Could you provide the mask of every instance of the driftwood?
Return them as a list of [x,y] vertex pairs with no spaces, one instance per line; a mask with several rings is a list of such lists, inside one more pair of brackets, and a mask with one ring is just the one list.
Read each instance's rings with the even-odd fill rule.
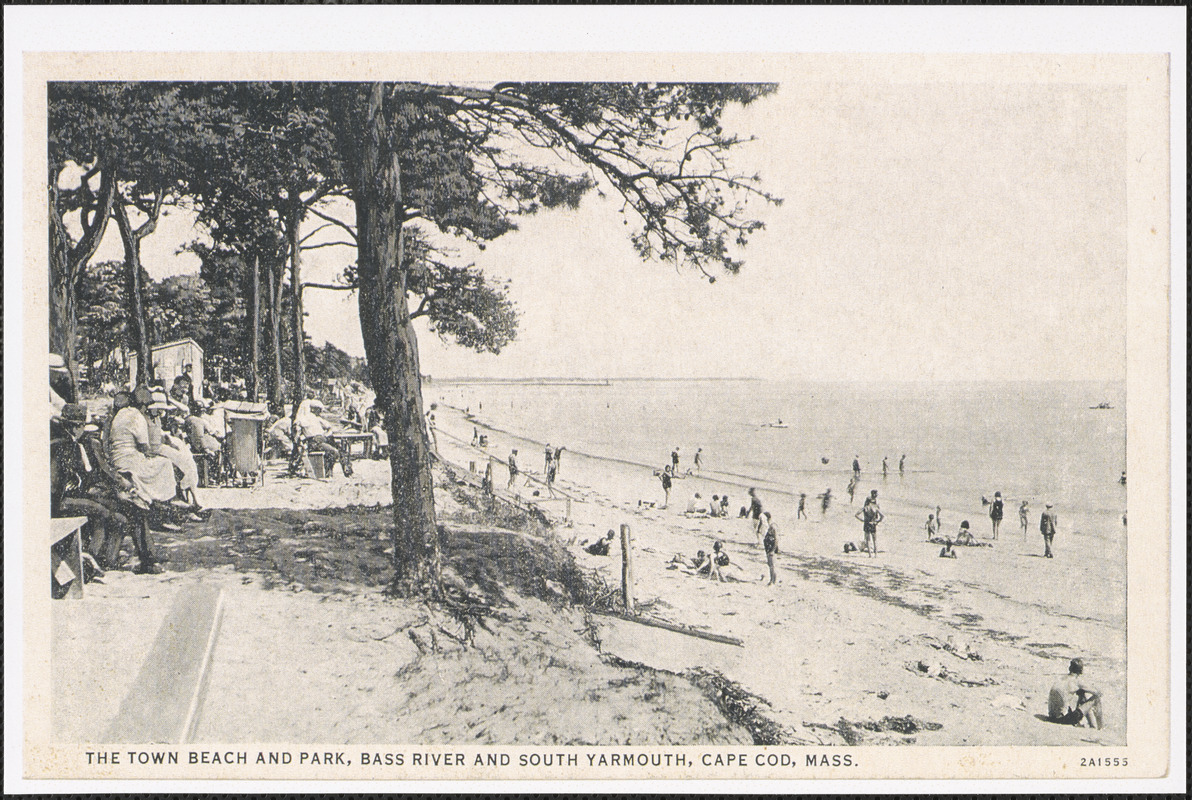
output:
[[682,634],[719,643],[743,647],[743,641],[734,637],[704,631],[648,617],[639,616],[594,609],[593,613],[616,618],[650,627],[654,627]]

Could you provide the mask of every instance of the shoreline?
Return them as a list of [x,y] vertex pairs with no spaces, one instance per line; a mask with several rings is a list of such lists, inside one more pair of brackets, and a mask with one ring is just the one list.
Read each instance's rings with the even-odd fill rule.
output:
[[[1057,561],[1035,557],[1042,544],[1037,534],[1023,541],[1016,520],[1010,518],[994,548],[962,548],[958,560],[936,558],[940,546],[927,543],[918,509],[882,496],[885,514],[877,558],[842,554],[840,542],[861,540],[860,524],[851,517],[860,506],[837,500],[826,515],[809,501],[808,520],[796,520],[793,493],[758,488],[780,527],[779,585],[764,587],[765,561],[745,520],[687,516],[679,512],[691,492],[739,488],[729,514],[742,504],[742,485],[694,475],[675,483],[670,510],[642,503],[643,495],[659,502],[662,494],[648,466],[565,450],[557,486],[578,500],[564,526],[578,561],[604,573],[609,586],[619,582],[619,546],[608,559],[589,556],[577,545],[627,521],[634,533],[638,593],[661,619],[742,638],[752,656],[724,661],[725,654],[704,649],[680,658],[648,643],[653,634],[616,637],[628,659],[667,669],[711,662],[744,689],[772,703],[776,720],[798,731],[805,722],[829,727],[840,718],[877,720],[891,714],[942,723],[940,731],[918,731],[916,741],[935,744],[1058,744],[1080,741],[1124,743],[1125,621],[1105,599],[1113,590],[1087,581],[1074,589],[1066,577],[1079,561],[1079,539],[1057,537]],[[481,417],[439,401],[439,414],[440,451],[456,465],[500,456],[519,446],[524,471],[540,481],[542,443],[488,426]],[[1039,721],[1034,715],[1045,708],[1049,685],[1077,654],[1094,666],[1107,694],[1105,731],[1068,730]],[[746,582],[720,584],[666,569],[675,552],[689,556],[723,539],[735,566],[728,571]],[[750,662],[752,657],[780,651],[782,664],[805,664],[813,673],[802,681]],[[961,664],[931,643],[968,643],[983,660]],[[468,446],[473,424],[490,435],[487,452]],[[909,665],[942,666],[948,678],[915,674]],[[521,493],[527,502],[541,501],[541,485],[535,482]],[[879,694],[894,697],[889,685],[900,686],[901,703],[871,702]],[[944,509],[946,530],[957,524],[961,512]],[[833,662],[842,656],[875,667],[868,670]],[[945,710],[937,708],[940,691],[956,693]],[[505,471],[498,466],[494,482],[503,490]],[[825,661],[816,667],[807,654]],[[886,687],[861,688],[880,681]]]

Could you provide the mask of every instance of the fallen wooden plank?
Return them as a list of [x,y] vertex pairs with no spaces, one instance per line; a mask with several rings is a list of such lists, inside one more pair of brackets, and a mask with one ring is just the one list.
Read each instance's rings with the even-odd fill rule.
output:
[[743,641],[734,637],[694,629],[686,626],[670,623],[652,618],[621,613],[594,610],[593,613],[603,616],[611,617],[647,626],[654,627],[678,633],[719,643],[743,647]]
[[181,590],[166,616],[149,653],[104,738],[105,743],[134,743],[184,744],[190,739],[197,724],[221,617],[223,600],[223,590],[195,583]]

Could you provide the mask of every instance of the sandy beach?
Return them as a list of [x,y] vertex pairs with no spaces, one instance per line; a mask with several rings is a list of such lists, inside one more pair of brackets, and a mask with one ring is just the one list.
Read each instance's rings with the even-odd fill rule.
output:
[[[938,559],[909,510],[888,504],[878,558],[842,553],[841,542],[861,538],[846,496],[823,515],[817,505],[797,521],[791,496],[762,492],[780,528],[779,584],[767,586],[765,558],[747,521],[683,515],[689,495],[729,492],[734,507],[746,497],[740,486],[697,477],[676,480],[670,508],[661,509],[657,479],[642,468],[565,452],[554,500],[540,482],[541,443],[492,430],[470,414],[439,403],[436,436],[442,463],[462,474],[518,446],[527,479],[507,494],[505,467],[493,465],[500,503],[485,501],[473,484],[436,468],[438,516],[449,532],[444,547],[449,580],[487,597],[502,610],[486,627],[468,629],[442,610],[387,597],[383,591],[390,566],[389,463],[359,459],[353,478],[291,479],[274,463],[262,486],[203,490],[211,520],[156,539],[171,560],[160,577],[112,570],[79,601],[53,605],[55,733],[65,741],[96,741],[116,715],[175,593],[195,581],[223,589],[225,608],[195,741],[570,743],[1027,744],[1122,743],[1125,669],[1123,623],[1099,614],[1101,586],[1071,579],[1078,557],[1059,544],[1055,560],[1037,559],[1038,542],[1005,532],[995,548],[962,548],[958,559]],[[606,558],[587,554],[581,544],[625,523],[631,528],[638,611],[649,618],[740,640],[740,647],[646,626],[599,613],[620,581],[620,544]],[[1077,655],[1105,694],[1105,729],[1098,731],[1043,722],[1048,688]],[[732,560],[722,584],[671,563],[676,555],[691,557],[722,539]],[[469,445],[474,426],[490,437],[487,451]],[[562,724],[554,711],[564,701],[576,709]]]
[[[760,492],[780,530],[779,585],[766,586],[766,560],[747,521],[734,516],[747,497],[743,485],[694,477],[676,480],[668,510],[638,504],[662,502],[660,483],[649,470],[565,451],[557,488],[574,498],[560,534],[576,544],[628,523],[633,531],[637,596],[655,617],[741,638],[744,648],[676,641],[685,637],[623,623],[609,624],[604,646],[632,660],[674,671],[708,664],[770,702],[773,718],[810,741],[886,740],[941,744],[1124,743],[1125,617],[1105,611],[1123,606],[1114,581],[1085,579],[1079,544],[1057,538],[1055,559],[1042,559],[1042,539],[1032,530],[1025,539],[1012,519],[992,548],[958,548],[958,559],[938,559],[939,546],[926,543],[918,511],[884,498],[878,558],[843,553],[844,541],[861,541],[860,524],[846,495],[835,499],[827,515],[808,497],[807,520],[796,520],[796,500],[788,494]],[[489,437],[488,453],[502,459],[516,446],[524,469],[540,481],[543,443],[488,429],[481,418],[438,404],[439,446],[447,459],[483,468],[484,454],[469,445],[474,426]],[[1078,655],[1105,692],[1106,727],[1100,731],[1062,727],[1042,721],[1048,689]],[[670,568],[672,557],[709,549],[716,539],[724,541],[734,566],[725,571],[739,582],[717,583]],[[682,513],[694,491],[706,498],[728,491],[734,518],[688,517]],[[856,724],[909,716],[941,727],[908,735],[858,730]],[[620,579],[619,546],[606,558],[590,556],[573,545],[578,562],[614,586]],[[541,483],[530,482],[518,494],[536,502],[547,494]],[[541,502],[555,518],[567,510],[562,500]],[[944,510],[945,524],[956,525],[960,511]],[[495,483],[503,487],[508,473],[495,465]]]

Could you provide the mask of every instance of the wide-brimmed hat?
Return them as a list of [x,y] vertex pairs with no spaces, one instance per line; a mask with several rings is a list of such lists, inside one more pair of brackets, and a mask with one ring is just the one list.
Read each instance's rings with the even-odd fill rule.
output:
[[151,394],[151,401],[147,407],[151,410],[157,410],[168,411],[174,409],[174,406],[170,403],[167,395],[161,391],[153,391]]
[[49,353],[49,369],[55,371],[67,371],[67,369],[65,361],[61,355],[54,353]]

